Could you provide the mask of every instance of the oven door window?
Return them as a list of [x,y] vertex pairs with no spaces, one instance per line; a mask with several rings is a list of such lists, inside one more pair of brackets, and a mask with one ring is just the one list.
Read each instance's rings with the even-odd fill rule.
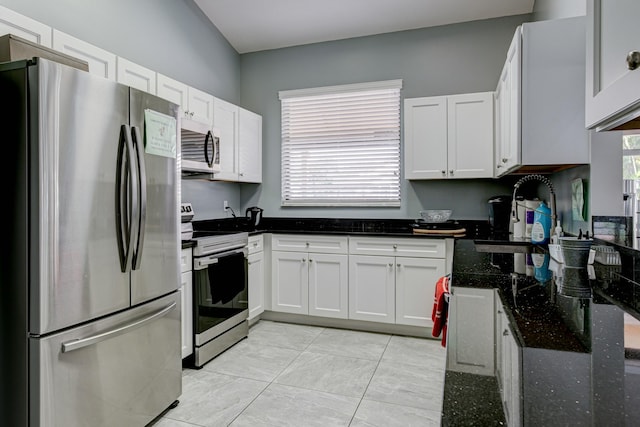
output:
[[247,263],[243,252],[219,257],[216,263],[210,264],[207,268],[197,271],[195,280],[196,294],[196,333],[202,333],[222,322],[248,309],[247,274]]

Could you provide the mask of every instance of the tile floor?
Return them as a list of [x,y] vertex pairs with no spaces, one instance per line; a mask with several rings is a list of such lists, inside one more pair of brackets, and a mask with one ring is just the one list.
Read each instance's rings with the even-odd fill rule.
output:
[[178,406],[168,412],[154,425],[158,427],[229,426],[296,426],[352,426],[409,427],[440,426],[445,364],[445,349],[435,340],[263,321],[252,327],[247,338],[208,363],[200,370],[185,369],[183,375],[183,392]]

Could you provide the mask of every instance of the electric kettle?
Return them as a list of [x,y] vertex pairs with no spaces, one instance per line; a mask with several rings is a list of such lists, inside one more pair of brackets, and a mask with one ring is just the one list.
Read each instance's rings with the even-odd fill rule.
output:
[[250,226],[252,226],[255,230],[259,224],[261,220],[263,209],[256,206],[252,207],[250,207],[246,209],[246,217]]

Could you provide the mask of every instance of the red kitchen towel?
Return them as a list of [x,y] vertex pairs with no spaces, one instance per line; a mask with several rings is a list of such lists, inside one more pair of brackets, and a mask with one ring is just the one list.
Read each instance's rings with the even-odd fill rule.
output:
[[432,331],[432,337],[438,337],[442,334],[443,335],[441,344],[444,348],[446,344],[447,323],[448,309],[449,285],[450,275],[447,275],[440,278],[436,283],[434,301],[432,316],[432,320],[434,323]]

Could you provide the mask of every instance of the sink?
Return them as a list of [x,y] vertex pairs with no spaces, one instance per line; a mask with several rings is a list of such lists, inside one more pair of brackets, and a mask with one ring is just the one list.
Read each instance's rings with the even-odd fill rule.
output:
[[474,240],[474,244],[477,252],[500,253],[533,253],[533,246],[531,242],[523,241],[503,241],[481,240]]

